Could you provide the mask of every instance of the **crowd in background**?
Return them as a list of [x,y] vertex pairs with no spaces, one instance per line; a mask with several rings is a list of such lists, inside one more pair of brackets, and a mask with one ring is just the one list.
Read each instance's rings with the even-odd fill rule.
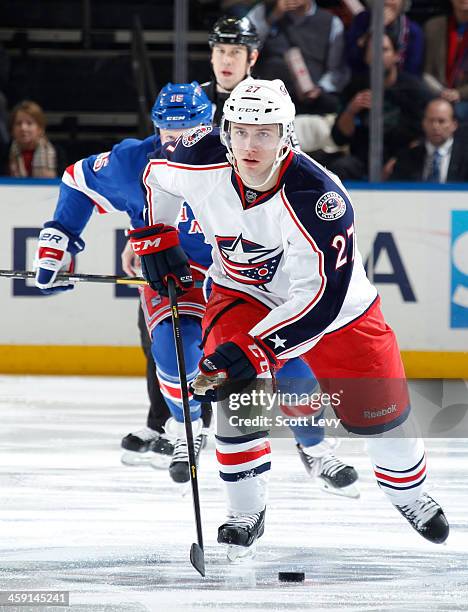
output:
[[[272,0],[264,2],[225,0],[219,3],[220,12],[240,17],[247,16],[257,29],[263,45],[253,75],[259,78],[281,78],[286,84],[295,102],[298,115],[296,125],[299,142],[304,150],[345,180],[366,180],[368,163],[369,113],[372,101],[370,89],[370,67],[372,63],[372,46],[371,15],[374,1],[341,0],[332,2],[309,0]],[[447,182],[468,181],[468,0],[447,0],[447,10],[419,24],[408,17],[409,0],[384,0],[384,34],[382,45],[384,72],[383,122],[384,142],[384,180]],[[8,108],[8,52],[0,47],[0,153],[3,158],[3,174],[18,177],[48,178],[57,176],[57,156],[53,144],[47,139],[45,113],[36,102],[28,100],[21,101],[12,108]],[[307,68],[307,78],[296,68],[302,60]]]

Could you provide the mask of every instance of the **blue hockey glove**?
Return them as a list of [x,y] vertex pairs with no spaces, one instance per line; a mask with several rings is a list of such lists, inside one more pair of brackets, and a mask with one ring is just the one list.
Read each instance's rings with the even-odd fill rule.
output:
[[167,279],[170,275],[175,281],[179,294],[193,286],[192,274],[187,257],[179,243],[178,231],[174,227],[159,224],[129,231],[128,235],[134,252],[141,258],[142,272],[152,289],[157,291],[164,296],[168,296]]
[[73,273],[74,269],[74,256],[79,252],[83,250],[85,245],[84,241],[77,236],[71,234],[58,222],[51,221],[45,224],[39,235],[38,245],[32,269],[36,270],[35,285],[45,294],[49,294],[69,290],[74,288],[74,283],[62,280],[56,280],[56,277],[59,272],[66,272]]

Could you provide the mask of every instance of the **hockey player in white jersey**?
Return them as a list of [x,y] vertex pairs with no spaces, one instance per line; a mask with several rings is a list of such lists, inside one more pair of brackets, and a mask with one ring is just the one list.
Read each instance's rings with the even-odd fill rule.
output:
[[[230,424],[230,383],[249,391],[251,402],[256,388],[268,389],[272,375],[286,360],[299,356],[314,370],[324,392],[341,397],[334,410],[347,431],[368,436],[367,446],[378,484],[398,510],[422,536],[437,544],[448,538],[449,526],[441,507],[424,490],[426,467],[423,441],[410,430],[410,405],[405,376],[395,335],[383,318],[377,292],[366,276],[356,241],[353,209],[349,195],[339,180],[304,154],[291,150],[290,136],[295,109],[282,81],[251,80],[239,83],[225,103],[220,135],[214,130],[196,130],[182,138],[168,159],[153,160],[148,164],[143,177],[147,195],[147,227],[133,231],[131,238],[136,253],[142,258],[143,272],[153,287],[162,287],[170,274],[184,290],[191,286],[190,269],[183,265],[175,224],[182,200],[189,201],[213,250],[213,289],[203,321],[204,355],[194,389],[199,397],[208,390],[218,394],[218,417],[225,415],[224,425]],[[247,551],[264,532],[268,475],[271,467],[267,426],[253,426],[245,433],[233,425],[217,432],[217,454],[221,477],[226,487],[228,520],[219,527],[218,542]]]
[[[74,287],[55,279],[57,271],[72,262],[74,251],[84,246],[80,236],[95,209],[101,213],[123,211],[128,214],[134,227],[143,225],[144,196],[139,179],[149,159],[161,157],[161,145],[174,143],[186,128],[211,124],[211,105],[198,84],[194,82],[190,84],[166,84],[158,96],[151,112],[155,133],[144,140],[128,139],[118,144],[109,152],[93,155],[68,167],[64,175],[54,216],[41,233],[37,255],[37,285],[47,294]],[[124,450],[122,462],[131,465],[151,462],[154,467],[168,467],[171,478],[180,484],[189,480],[188,463],[180,395],[180,389],[168,298],[147,287],[141,290],[141,303],[150,337],[145,351],[153,355],[156,363],[151,360],[154,371],[147,382],[152,400],[147,419],[147,426],[124,437],[121,444]],[[327,492],[356,498],[359,494],[356,484],[357,474],[354,468],[342,462],[334,453],[328,440],[324,439],[323,427],[308,425],[292,426],[298,451],[308,471]],[[179,300],[189,379],[196,378],[200,356],[201,328],[200,322],[205,310],[205,298],[200,287],[187,291]],[[188,205],[184,205],[178,220],[179,237],[183,248],[191,263],[192,272],[200,282],[211,263],[211,246],[206,243],[200,226]],[[313,394],[317,383],[307,366],[299,360],[291,360],[281,372],[282,381],[294,386],[294,391]],[[196,433],[194,441],[197,459],[206,440],[210,416],[209,403],[203,401],[201,408],[198,402],[191,400],[193,426]],[[59,248],[54,250],[59,234],[68,237],[68,248],[64,251]],[[295,406],[285,406],[284,410],[294,410]],[[51,229],[56,236],[51,243]]]

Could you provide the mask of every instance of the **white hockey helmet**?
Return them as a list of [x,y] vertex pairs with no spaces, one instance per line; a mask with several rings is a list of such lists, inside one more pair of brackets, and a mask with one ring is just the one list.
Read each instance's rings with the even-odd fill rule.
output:
[[236,86],[224,104],[220,128],[220,134],[221,142],[228,148],[227,158],[237,172],[236,164],[232,151],[230,135],[230,122],[255,125],[278,124],[280,140],[277,151],[277,155],[268,179],[261,185],[249,185],[253,188],[260,187],[268,181],[280,164],[288,154],[292,147],[291,139],[294,129],[295,106],[284,84],[280,79],[270,80],[255,79],[248,77]]

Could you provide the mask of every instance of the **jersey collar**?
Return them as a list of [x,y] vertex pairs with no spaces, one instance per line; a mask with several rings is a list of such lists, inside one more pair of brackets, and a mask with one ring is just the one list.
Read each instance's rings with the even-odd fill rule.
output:
[[291,164],[294,156],[293,151],[290,151],[283,163],[276,183],[273,188],[265,192],[261,192],[244,185],[239,175],[233,169],[231,175],[231,182],[238,195],[244,210],[252,208],[267,201],[281,189],[284,181],[284,175]]

